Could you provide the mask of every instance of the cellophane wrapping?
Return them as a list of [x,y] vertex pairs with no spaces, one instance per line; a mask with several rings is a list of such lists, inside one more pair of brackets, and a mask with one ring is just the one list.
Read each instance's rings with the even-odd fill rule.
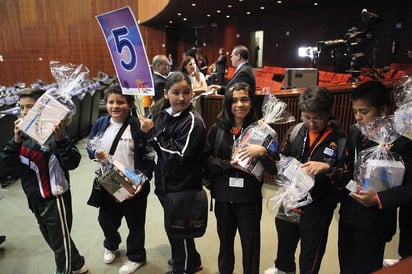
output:
[[138,185],[148,180],[145,174],[139,170],[132,170],[123,164],[118,161],[114,160],[111,155],[101,149],[102,145],[102,135],[97,135],[88,141],[87,148],[90,151],[99,151],[104,152],[106,156],[105,160],[99,162],[100,164],[95,173],[97,177],[99,184],[103,186],[110,194],[120,202],[124,201],[128,196],[136,191]]
[[274,195],[268,198],[266,206],[270,213],[276,215],[276,218],[278,218],[292,222],[299,223],[301,214],[298,209],[303,206],[310,204],[312,202],[312,198],[310,194],[310,191],[314,185],[315,181],[314,176],[309,174],[304,170],[300,168],[302,164],[295,158],[281,155],[278,165],[278,174],[275,181],[280,188]]
[[84,81],[87,77],[89,72],[87,68],[82,65],[76,66],[76,65],[61,63],[57,61],[51,61],[50,64],[51,72],[57,83],[57,87],[53,87],[47,90],[37,101],[20,123],[19,126],[21,130],[42,145],[46,143],[52,135],[55,124],[65,119],[67,125],[71,122],[72,118],[76,111],[76,107],[71,99],[71,92],[79,88],[82,81]]
[[397,154],[391,151],[392,143],[401,135],[395,130],[394,117],[392,116],[387,116],[383,117],[379,117],[368,123],[356,124],[366,138],[377,143],[378,145],[362,150],[358,155],[358,159],[356,159],[354,178],[360,187],[365,190],[372,190],[376,192],[383,191],[387,189],[401,185],[405,171],[405,166],[401,157]]
[[238,153],[241,149],[249,144],[255,144],[264,146],[268,150],[273,152],[277,150],[278,144],[278,135],[271,125],[276,124],[282,124],[295,121],[295,118],[286,110],[287,104],[277,99],[275,95],[267,94],[264,99],[262,109],[263,117],[262,119],[246,128],[239,138],[233,143],[233,149],[232,158],[237,159],[239,165],[260,180],[264,169],[262,163],[257,159],[251,159],[247,158],[240,161]]
[[395,103],[398,108],[395,110],[394,115],[395,127],[398,133],[412,140],[412,77],[408,76],[403,76],[397,85],[396,83],[393,90],[394,98]]

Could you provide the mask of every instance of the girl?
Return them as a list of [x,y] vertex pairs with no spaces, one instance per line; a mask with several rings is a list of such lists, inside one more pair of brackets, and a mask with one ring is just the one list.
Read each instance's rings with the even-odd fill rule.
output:
[[[262,196],[261,192],[262,182],[239,166],[236,161],[232,159],[232,147],[236,139],[241,138],[243,131],[251,124],[256,121],[255,108],[255,97],[248,84],[241,82],[233,85],[225,94],[222,111],[218,116],[218,120],[211,128],[207,137],[207,143],[205,151],[207,160],[207,171],[211,179],[211,194],[215,201],[215,214],[217,222],[217,230],[220,241],[218,260],[219,272],[223,274],[233,273],[234,265],[234,240],[237,229],[239,231],[242,247],[243,273],[259,273],[260,243],[260,223],[262,211]],[[266,170],[274,174],[276,173],[275,161],[276,155],[268,152],[265,147],[258,145],[249,145],[240,150],[241,158],[260,158]]]
[[[156,150],[158,157],[155,173],[155,192],[166,212],[165,194],[173,192],[179,192],[187,190],[202,190],[202,184],[201,177],[202,173],[201,158],[205,137],[205,128],[201,115],[194,111],[191,102],[193,93],[189,76],[182,72],[175,72],[168,78],[165,86],[163,103],[157,104],[157,108],[153,111],[153,120],[144,117],[140,117],[142,131],[146,132],[146,136],[150,145]],[[172,260],[168,263],[172,266],[172,270],[167,273],[181,274],[186,273],[191,274],[202,270],[201,258],[196,249],[194,239],[177,237],[166,230],[171,247]]]

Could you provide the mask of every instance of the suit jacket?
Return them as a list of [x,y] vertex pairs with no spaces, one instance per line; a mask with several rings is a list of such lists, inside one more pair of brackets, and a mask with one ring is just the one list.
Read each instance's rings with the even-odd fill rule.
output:
[[215,64],[216,68],[216,73],[223,73],[224,75],[226,68],[227,62],[227,58],[225,54],[221,55],[220,55]]
[[253,68],[248,64],[250,63],[244,63],[239,70],[237,70],[232,78],[225,87],[223,85],[219,93],[224,94],[225,93],[227,88],[228,88],[234,84],[240,82],[247,82],[254,93],[256,90],[256,82],[255,77],[253,72]]
[[153,81],[155,92],[155,94],[153,98],[155,102],[164,97],[164,91],[166,80],[166,78],[159,75],[160,74],[154,73],[153,74]]

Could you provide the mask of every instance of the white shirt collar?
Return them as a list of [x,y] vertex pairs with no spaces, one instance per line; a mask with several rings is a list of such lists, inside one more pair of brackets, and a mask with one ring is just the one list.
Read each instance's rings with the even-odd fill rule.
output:
[[181,115],[182,112],[180,112],[173,114],[172,107],[168,107],[170,108],[165,109],[166,112],[173,117],[177,117]]

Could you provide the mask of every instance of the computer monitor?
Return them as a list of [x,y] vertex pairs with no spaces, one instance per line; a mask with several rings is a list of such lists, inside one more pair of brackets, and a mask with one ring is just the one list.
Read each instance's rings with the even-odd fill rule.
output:
[[318,69],[314,68],[286,68],[285,78],[285,88],[299,88],[311,86],[316,85],[318,85]]

